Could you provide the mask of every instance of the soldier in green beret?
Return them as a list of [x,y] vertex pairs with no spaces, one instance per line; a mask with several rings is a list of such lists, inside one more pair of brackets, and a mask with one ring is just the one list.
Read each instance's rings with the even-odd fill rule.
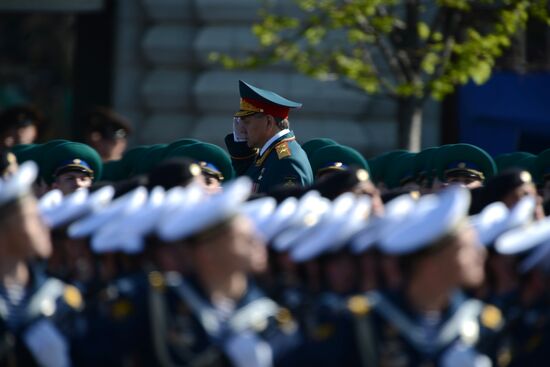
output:
[[181,146],[169,153],[169,156],[177,156],[190,158],[198,163],[201,168],[205,186],[208,192],[215,193],[221,191],[221,187],[222,183],[232,179],[234,175],[231,159],[227,153],[223,149],[216,145],[202,142],[195,143]]
[[94,149],[85,144],[73,142],[67,142],[56,146],[51,149],[48,157],[41,167],[44,180],[49,184],[51,188],[61,190],[64,195],[69,194],[79,189],[91,187],[92,183],[96,180],[101,177],[102,169],[101,157]]
[[449,184],[458,183],[470,188],[483,187],[485,180],[495,175],[497,171],[495,163],[490,155],[482,149],[476,146],[469,144],[453,144],[440,147],[438,151],[435,159],[438,175],[442,182]]
[[368,164],[364,157],[356,150],[350,147],[336,144],[337,145],[327,145],[314,151],[310,158],[312,168],[316,181],[331,172],[347,170],[352,166],[364,169],[370,177],[370,169]]
[[319,149],[329,145],[335,145],[339,144],[335,141],[331,139],[327,138],[316,138],[310,140],[303,144],[302,145],[303,150],[305,151],[308,158],[311,162],[311,160],[313,153]]
[[239,86],[241,99],[240,104],[240,110],[235,114],[234,127],[234,133],[226,136],[225,141],[232,159],[233,166],[238,175],[246,175],[254,181],[253,192],[263,193],[278,185],[298,185],[305,186],[313,183],[313,175],[306,154],[297,142],[295,136],[289,129],[288,115],[291,108],[299,108],[301,104],[284,98],[273,92],[261,89],[240,81]]

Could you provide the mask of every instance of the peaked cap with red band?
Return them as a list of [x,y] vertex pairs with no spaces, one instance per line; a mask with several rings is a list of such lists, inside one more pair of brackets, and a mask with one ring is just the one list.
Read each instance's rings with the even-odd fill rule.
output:
[[253,86],[239,79],[240,103],[240,110],[234,114],[235,117],[243,117],[258,113],[265,113],[279,118],[286,119],[291,108],[298,108],[302,106],[302,104],[287,99],[273,92],[261,89]]

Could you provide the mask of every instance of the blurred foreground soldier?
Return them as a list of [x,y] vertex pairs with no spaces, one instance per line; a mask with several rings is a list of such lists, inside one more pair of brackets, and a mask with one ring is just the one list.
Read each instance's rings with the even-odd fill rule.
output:
[[53,278],[49,278],[37,267],[29,264],[37,257],[48,257],[52,250],[48,232],[39,215],[37,203],[30,191],[31,184],[36,177],[37,169],[34,163],[29,162],[22,165],[18,173],[10,180],[0,182],[0,258],[0,366],[71,366],[70,337],[75,328],[70,323],[75,320],[70,316],[83,305],[79,290]]
[[42,175],[45,180],[52,188],[61,190],[64,195],[69,194],[79,189],[89,188],[95,180],[101,177],[102,167],[101,159],[97,152],[86,144],[71,142],[66,142],[58,145],[49,150],[48,155],[41,167]]
[[550,320],[548,316],[549,305],[548,290],[548,282],[550,275],[550,217],[526,226],[520,227],[507,232],[498,238],[495,247],[499,253],[509,256],[513,259],[517,274],[520,275],[521,284],[515,297],[507,319],[508,327],[512,341],[511,366],[541,366],[546,364],[550,357]]
[[251,178],[254,184],[253,191],[259,193],[263,193],[279,185],[294,185],[307,186],[313,182],[312,170],[306,154],[297,142],[293,133],[289,129],[288,115],[291,108],[300,108],[301,104],[284,98],[270,91],[257,88],[239,80],[239,87],[241,99],[239,111],[235,113],[234,132],[226,136],[225,141],[237,175],[245,175]]
[[5,147],[9,148],[19,144],[32,144],[38,136],[38,127],[43,121],[41,114],[36,108],[29,106],[16,106],[3,111],[0,115],[0,147]]
[[[147,189],[139,187],[117,198],[108,205],[91,212],[68,227],[67,234],[73,240],[83,239],[95,256],[95,276],[86,284],[87,306],[84,312],[86,317],[80,324],[83,332],[75,351],[78,366],[150,366],[151,347],[146,296],[148,285],[146,273],[142,270],[140,258],[141,251],[140,244],[141,236],[134,236],[143,226],[135,228],[131,225],[119,221],[130,213],[139,210],[147,212],[145,205],[148,199]],[[94,196],[104,190],[109,190],[112,196],[113,192],[108,186],[89,195],[86,201],[95,200]]]
[[132,132],[131,124],[127,119],[110,109],[102,107],[98,107],[87,116],[85,137],[86,143],[93,147],[100,155],[103,162],[121,159],[124,152],[127,146],[127,138]]
[[238,214],[237,209],[249,195],[252,182],[242,177],[226,187],[223,193],[175,212],[171,219],[159,224],[159,234],[164,241],[174,242],[174,246],[188,246],[193,266],[190,275],[184,277],[177,273],[151,273],[150,280],[152,286],[151,303],[155,345],[161,365],[246,366],[258,366],[289,365],[287,361],[298,341],[297,329],[287,309],[281,308],[264,294],[248,276],[253,272],[265,270],[267,259],[265,245],[257,238],[250,220]]
[[498,349],[498,333],[503,326],[503,319],[499,310],[474,299],[469,299],[460,291],[461,287],[478,286],[484,279],[483,263],[485,258],[483,249],[478,242],[476,233],[466,220],[469,203],[469,193],[465,188],[453,187],[436,196],[427,196],[420,199],[414,210],[393,225],[393,230],[388,232],[380,242],[380,247],[385,253],[399,255],[405,283],[403,290],[396,292],[369,292],[366,296],[352,297],[347,305],[355,316],[356,333],[362,355],[363,365],[402,366],[491,366],[496,360]]

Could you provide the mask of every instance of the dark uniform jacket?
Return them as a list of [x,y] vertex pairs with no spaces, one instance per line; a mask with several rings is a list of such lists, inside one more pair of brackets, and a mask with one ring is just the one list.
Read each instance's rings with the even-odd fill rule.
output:
[[350,299],[348,306],[354,316],[354,327],[363,365],[400,366],[443,366],[489,365],[498,366],[502,356],[509,353],[504,342],[503,332],[504,320],[500,311],[494,306],[485,304],[479,300],[467,298],[460,292],[455,293],[448,308],[439,315],[423,316],[416,314],[409,306],[401,293],[368,292],[366,296],[358,296]]
[[289,312],[264,295],[262,291],[251,282],[246,293],[227,318],[222,317],[206,297],[195,279],[188,277],[184,278],[175,273],[161,274],[153,271],[150,276],[151,289],[150,298],[151,319],[153,320],[153,338],[159,365],[182,366],[232,366],[232,356],[227,353],[249,353],[239,351],[240,337],[247,336],[248,340],[254,339],[270,347],[273,365],[289,366],[293,365],[293,354],[301,342],[299,331]]
[[254,183],[254,191],[258,193],[264,193],[277,186],[282,185],[298,185],[305,186],[313,183],[313,175],[311,167],[306,154],[297,142],[293,133],[289,132],[273,142],[264,153],[263,155],[259,156],[257,149],[249,148],[245,142],[235,142],[232,134],[227,135],[225,139],[226,145],[231,156],[234,169],[238,175],[245,175],[251,178]]
[[57,279],[45,276],[43,272],[38,269],[31,269],[31,280],[20,306],[21,312],[17,322],[13,323],[7,319],[14,316],[8,310],[6,292],[2,289],[0,300],[0,366],[68,366],[72,365],[71,349],[76,331],[75,325],[78,312],[82,306],[82,300],[80,292],[75,287],[68,285]]

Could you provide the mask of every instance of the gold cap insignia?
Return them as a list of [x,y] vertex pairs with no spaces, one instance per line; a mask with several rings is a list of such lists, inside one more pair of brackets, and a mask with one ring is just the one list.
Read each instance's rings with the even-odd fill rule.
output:
[[458,169],[459,168],[463,169],[466,168],[466,163],[462,162],[461,161],[458,165]]
[[72,162],[75,164],[81,164],[81,160],[79,159],[74,159]]

